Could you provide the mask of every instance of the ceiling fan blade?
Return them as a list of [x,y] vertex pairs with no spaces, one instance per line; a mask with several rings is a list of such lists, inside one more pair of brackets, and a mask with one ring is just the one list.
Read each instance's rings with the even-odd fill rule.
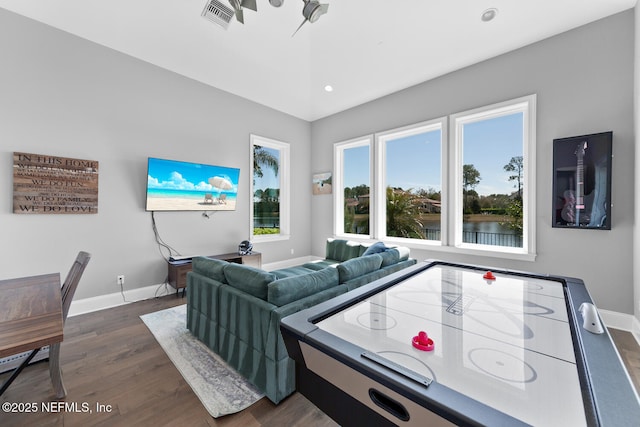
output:
[[295,36],[295,35],[300,29],[300,28],[309,20],[305,19],[296,30],[292,35],[291,37]]
[[250,9],[254,11],[257,11],[257,7],[256,0],[242,0],[240,4],[241,7],[244,7]]
[[241,8],[239,8],[235,10],[235,14],[237,21],[243,24],[244,24],[244,21],[243,12]]

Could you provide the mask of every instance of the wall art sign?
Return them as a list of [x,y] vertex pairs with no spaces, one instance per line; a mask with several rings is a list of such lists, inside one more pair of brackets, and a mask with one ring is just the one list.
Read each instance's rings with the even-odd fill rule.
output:
[[552,227],[611,230],[611,201],[612,131],[594,134],[558,139],[553,140],[553,210]]
[[98,161],[70,158],[28,153],[13,152],[13,212],[21,214],[98,214]]

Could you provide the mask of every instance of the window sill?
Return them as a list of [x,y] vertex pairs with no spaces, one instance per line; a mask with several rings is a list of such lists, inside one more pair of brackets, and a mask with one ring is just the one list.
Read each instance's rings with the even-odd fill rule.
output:
[[255,235],[250,239],[254,243],[261,243],[265,242],[282,241],[288,240],[290,239],[290,235],[274,234],[270,235]]
[[[526,253],[523,249],[517,248],[499,247],[487,245],[464,244],[459,246],[443,246],[437,241],[418,241],[411,239],[390,238],[380,239],[388,244],[392,244],[404,246],[413,249],[453,254],[460,254],[512,260],[534,262],[537,256],[537,253]],[[343,235],[335,237],[357,241],[363,243],[370,243],[377,240],[366,237],[359,238],[355,235]]]

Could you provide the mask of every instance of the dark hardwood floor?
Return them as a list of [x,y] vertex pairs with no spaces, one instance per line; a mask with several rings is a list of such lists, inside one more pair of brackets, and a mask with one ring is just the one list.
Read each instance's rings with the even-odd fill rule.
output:
[[[0,411],[0,426],[15,426],[186,426],[333,426],[337,425],[297,392],[276,406],[265,397],[242,412],[215,419],[211,417],[139,317],[143,314],[185,303],[186,299],[172,296],[138,302],[83,315],[68,318],[65,327],[65,339],[60,350],[63,376],[68,394],[65,400],[68,404],[77,404],[77,411],[43,412],[41,403],[56,401],[48,374],[48,361],[39,362],[25,369],[0,399],[0,403],[35,403],[36,413],[7,413]],[[99,414],[97,404],[112,406]],[[92,412],[81,412],[86,404]],[[6,373],[0,376],[0,382],[9,377]]]
[[[221,426],[229,427],[274,426],[336,426],[334,422],[297,392],[276,406],[265,398],[240,413],[215,419],[210,416],[139,317],[144,314],[183,303],[187,300],[172,295],[69,318],[65,327],[65,340],[62,346],[61,359],[65,384],[68,392],[66,409],[43,411],[42,403],[56,402],[48,375],[48,362],[40,362],[28,367],[0,398],[0,403],[8,402],[32,405],[22,409],[37,409],[31,413],[6,413],[0,410],[0,423],[3,427],[16,426]],[[610,330],[637,389],[640,389],[640,348],[629,332]],[[9,374],[2,374],[0,381],[4,381]],[[77,412],[71,411],[73,405],[77,405]],[[102,405],[103,412],[99,412],[98,405]]]

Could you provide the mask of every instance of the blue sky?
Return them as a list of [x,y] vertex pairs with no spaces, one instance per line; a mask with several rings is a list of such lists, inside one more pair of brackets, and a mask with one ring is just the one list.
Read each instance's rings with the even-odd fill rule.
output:
[[207,191],[217,190],[207,181],[215,176],[225,177],[231,181],[233,185],[232,191],[237,191],[239,176],[239,169],[226,167],[183,162],[153,158],[149,158],[148,173],[148,185],[150,188]]
[[[504,167],[514,156],[522,156],[522,131],[523,115],[518,113],[464,125],[463,164],[473,164],[480,172],[481,180],[475,190],[481,195],[496,194],[508,194],[516,190],[513,182],[508,181],[509,173],[504,171]],[[430,189],[441,190],[441,165],[440,130],[392,140],[387,142],[387,185],[407,189]],[[351,187],[368,182],[368,159],[369,147],[357,147],[345,151],[345,187]]]

